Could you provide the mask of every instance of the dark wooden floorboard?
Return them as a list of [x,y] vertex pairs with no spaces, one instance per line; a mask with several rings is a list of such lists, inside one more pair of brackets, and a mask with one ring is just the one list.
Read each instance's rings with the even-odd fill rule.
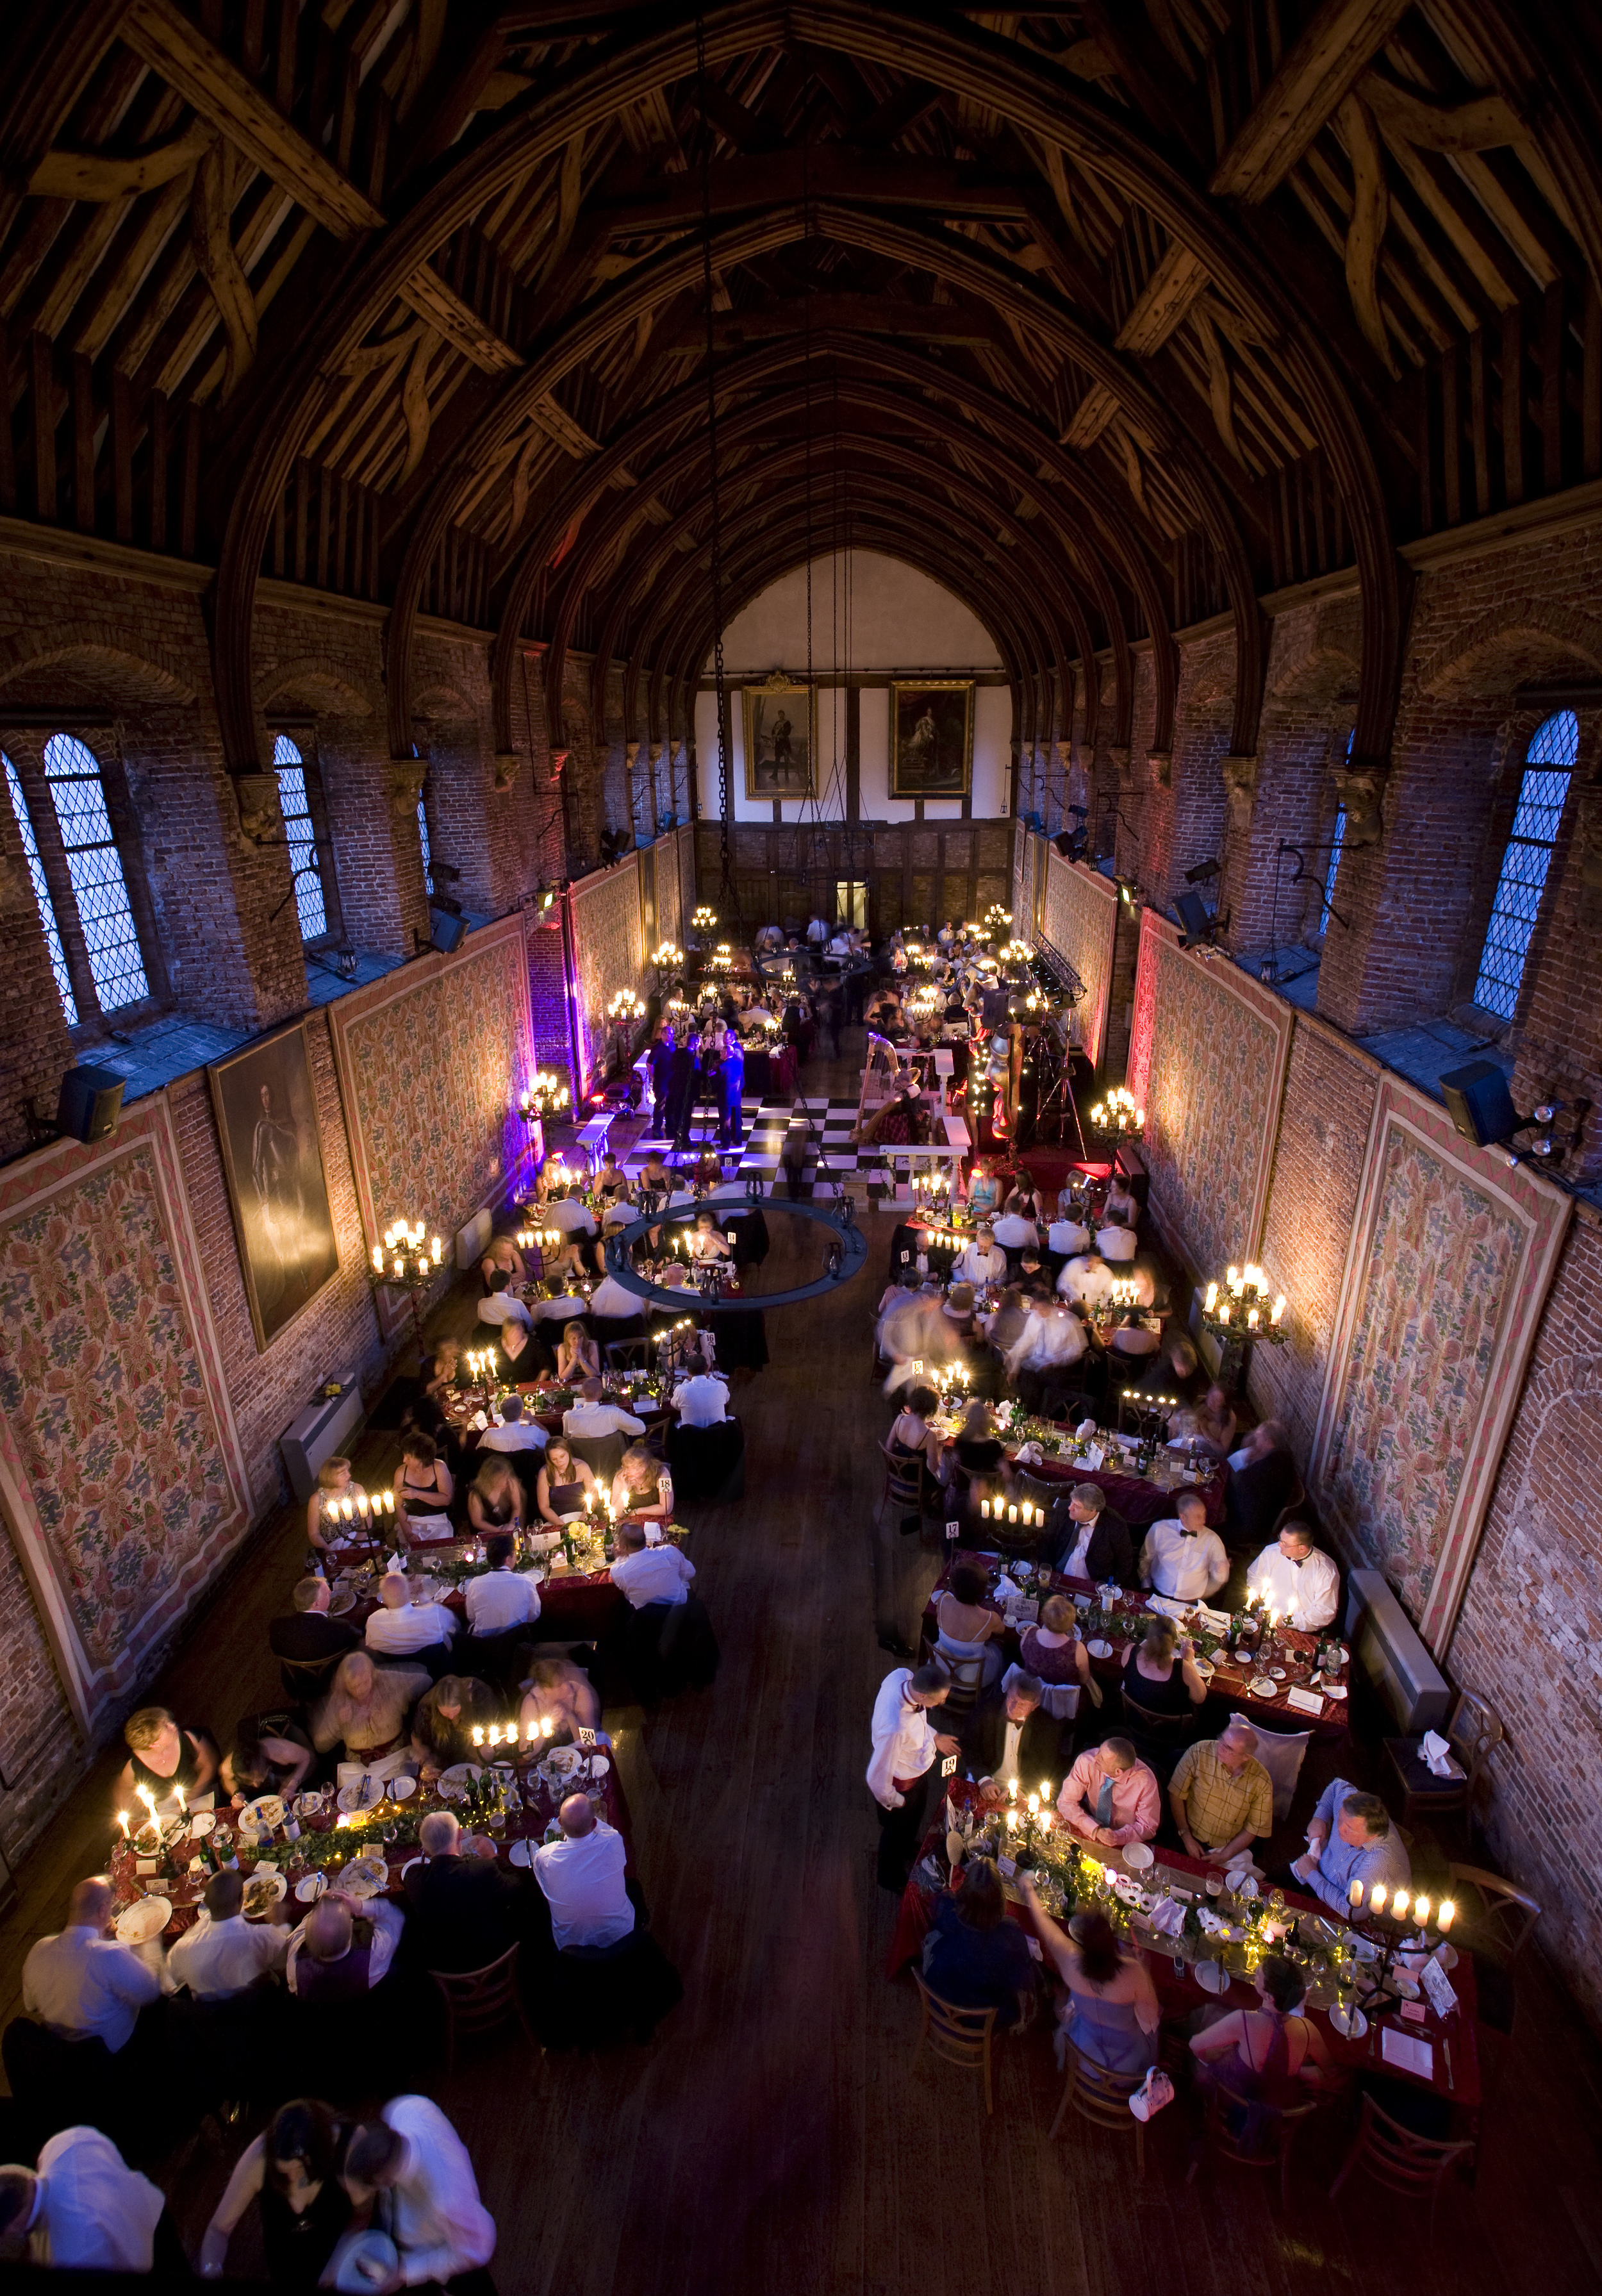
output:
[[[871,1220],[869,1268],[843,1292],[769,1317],[772,1364],[737,1396],[748,1438],[747,1496],[739,1505],[694,1511],[693,1557],[725,1654],[715,1688],[643,1718],[635,1709],[609,1715],[655,1927],[683,1975],[687,1997],[650,2050],[531,2062],[511,2049],[418,2076],[461,2128],[500,2231],[495,2275],[504,2296],[691,2296],[725,2288],[776,2296],[969,2296],[976,2287],[1129,2296],[1490,2296],[1516,2284],[1565,2296],[1596,2289],[1602,2254],[1602,2062],[1594,2041],[1534,1956],[1522,1984],[1519,2038],[1485,2127],[1477,2190],[1450,2190],[1432,2252],[1425,2211],[1391,2202],[1359,2176],[1329,2204],[1344,2132],[1320,2128],[1295,2168],[1287,2212],[1263,2178],[1209,2163],[1186,2185],[1191,2121],[1183,2103],[1152,2124],[1145,2182],[1135,2182],[1132,2144],[1067,2121],[1048,2143],[1060,2089],[1045,2029],[997,2047],[995,2115],[987,2121],[977,2079],[912,2052],[918,2012],[911,1983],[882,1978],[895,1908],[873,1883],[877,1827],[863,1781],[870,1702],[890,1660],[875,1643],[876,1621],[910,1636],[938,1563],[933,1553],[874,1521],[890,1409],[870,1378],[869,1332],[893,1223]],[[221,1728],[277,1693],[264,1633],[301,1570],[299,1524],[286,1516],[265,1536],[176,1659],[160,1694],[180,1712]],[[0,1927],[0,1991],[13,2015],[27,1946],[59,1922],[69,1886],[104,1858],[116,1754],[102,1759],[23,1867],[18,1901]],[[202,2141],[165,2168],[176,2214],[194,2244],[231,2164]],[[816,1232],[773,1210],[770,1288],[816,1255]],[[395,1463],[394,1438],[373,1437],[358,1451],[358,1470],[375,1480]],[[816,1063],[809,1090],[854,1091],[855,1069]],[[464,1292],[444,1318],[465,1332],[474,1309]]]

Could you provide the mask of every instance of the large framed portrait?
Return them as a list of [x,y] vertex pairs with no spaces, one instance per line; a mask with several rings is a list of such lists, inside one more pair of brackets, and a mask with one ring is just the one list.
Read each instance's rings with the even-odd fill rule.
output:
[[745,785],[748,799],[804,799],[816,793],[817,713],[815,687],[789,681],[776,672],[762,686],[743,688]]
[[303,1022],[277,1032],[208,1070],[225,1170],[257,1349],[263,1353],[312,1301],[338,1270],[339,1259],[329,1202],[306,1029]]
[[891,795],[896,799],[962,798],[971,791],[975,685],[972,680],[892,682],[892,737]]

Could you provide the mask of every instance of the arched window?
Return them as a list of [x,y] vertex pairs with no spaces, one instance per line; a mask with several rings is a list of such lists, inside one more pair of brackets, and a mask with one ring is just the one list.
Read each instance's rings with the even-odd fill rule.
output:
[[302,939],[307,944],[323,938],[330,930],[318,843],[313,820],[304,758],[296,742],[284,734],[275,736],[274,758]]
[[147,999],[150,988],[120,856],[117,846],[98,760],[86,744],[69,734],[55,734],[45,743],[44,762],[96,997],[103,1014]]
[[1475,1002],[1506,1021],[1514,1019],[1524,972],[1561,818],[1578,756],[1579,729],[1574,712],[1564,709],[1545,719],[1529,744],[1512,829],[1501,865],[1474,993]]
[[20,838],[53,972],[69,1028],[78,1026],[79,1017],[54,905],[51,896],[23,787],[12,759],[1,752],[9,795]]

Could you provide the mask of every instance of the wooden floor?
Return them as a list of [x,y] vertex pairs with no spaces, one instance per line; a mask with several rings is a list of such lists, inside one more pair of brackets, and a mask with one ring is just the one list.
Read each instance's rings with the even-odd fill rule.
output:
[[[881,1975],[895,1906],[873,1884],[874,1815],[863,1782],[869,1710],[888,1660],[875,1644],[875,1583],[910,1629],[935,1567],[913,1541],[872,1532],[887,1404],[869,1381],[869,1324],[891,1223],[879,1219],[867,1270],[840,1294],[769,1316],[772,1364],[740,1397],[748,1444],[748,1497],[738,1506],[695,1513],[692,1552],[724,1653],[715,1690],[674,1702],[644,1728],[623,1717],[620,1750],[656,1930],[682,1970],[687,1996],[650,2048],[580,2062],[530,2061],[511,2049],[443,2078],[419,2069],[468,2142],[500,2234],[494,2274],[503,2296],[698,2296],[711,2290],[807,2296],[971,2296],[974,2289],[1215,2296],[1484,2296],[1517,2285],[1561,2296],[1602,2284],[1602,2079],[1598,2049],[1533,1954],[1522,1987],[1519,2035],[1500,2091],[1486,2111],[1477,2190],[1451,2189],[1430,2252],[1426,2214],[1355,2177],[1335,2206],[1324,2196],[1338,2155],[1338,2132],[1320,2133],[1295,2169],[1287,2214],[1248,2171],[1211,2167],[1186,2185],[1189,2120],[1182,2103],[1152,2125],[1145,2183],[1134,2182],[1132,2144],[1072,2125],[1054,2145],[1045,2138],[1060,2092],[1043,2032],[1001,2046],[994,2118],[969,2075],[911,2058],[917,2020],[911,1981]],[[163,1693],[183,1714],[224,1725],[275,1688],[263,1630],[299,1572],[303,1542],[287,1521],[235,1592],[197,1629]],[[20,1904],[0,1930],[7,2016],[15,2013],[21,1958],[35,1935],[58,1925],[68,1885],[104,1857],[109,1757],[24,1866]],[[231,2162],[201,2143],[169,2171],[172,2203],[192,2251]],[[815,1232],[773,1213],[773,1251],[815,1254]],[[854,1069],[815,1063],[809,1088],[854,1089]]]

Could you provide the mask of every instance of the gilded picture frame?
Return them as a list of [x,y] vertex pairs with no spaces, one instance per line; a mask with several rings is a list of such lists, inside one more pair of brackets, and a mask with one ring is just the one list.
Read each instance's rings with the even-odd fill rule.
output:
[[306,1025],[302,1021],[258,1040],[207,1070],[247,1297],[258,1353],[265,1353],[316,1299],[340,1266],[328,1192]]
[[976,684],[972,679],[931,679],[891,682],[891,795],[897,800],[962,799],[971,794]]
[[749,800],[798,800],[816,795],[818,718],[816,688],[776,672],[761,685],[742,688],[745,779],[745,793]]

